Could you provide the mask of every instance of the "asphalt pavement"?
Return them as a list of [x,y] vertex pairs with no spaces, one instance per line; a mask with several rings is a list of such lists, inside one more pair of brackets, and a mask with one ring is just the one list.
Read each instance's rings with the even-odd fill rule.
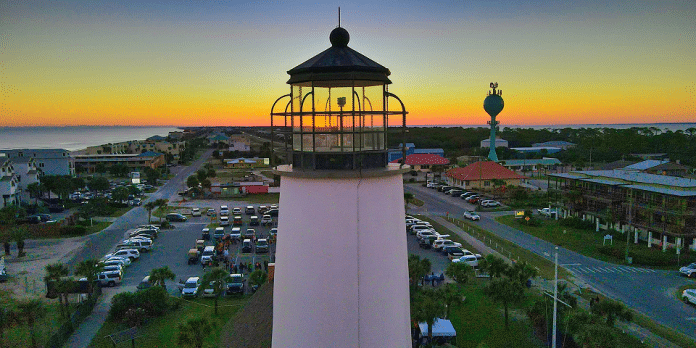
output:
[[[577,279],[606,296],[620,301],[664,326],[669,327],[696,339],[696,308],[682,302],[675,294],[679,286],[693,284],[692,280],[680,277],[677,270],[657,270],[609,263],[591,258],[563,248],[559,247],[559,265],[572,273]],[[538,255],[553,262],[555,245],[498,222],[493,219],[501,213],[479,212],[481,219],[478,223],[481,227]],[[465,210],[473,210],[474,206],[456,198],[419,185],[405,185],[405,192],[410,192],[426,204],[418,210],[434,215],[442,215],[449,214],[460,218]]]

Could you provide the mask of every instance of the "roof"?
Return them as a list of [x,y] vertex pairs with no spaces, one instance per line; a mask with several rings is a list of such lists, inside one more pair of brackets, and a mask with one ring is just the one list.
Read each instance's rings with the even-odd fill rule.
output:
[[[445,165],[451,163],[448,159],[438,155],[434,154],[412,154],[406,156],[405,165]],[[401,158],[390,162],[393,163],[400,163]]]
[[[456,331],[453,326],[450,320],[436,318],[432,326],[433,330],[433,337],[456,337]],[[423,336],[428,336],[428,326],[426,322],[420,322],[419,327]]]
[[657,166],[663,164],[669,163],[669,161],[667,160],[646,160],[641,162],[640,162],[624,167],[624,169],[629,170],[646,170]]
[[242,162],[251,164],[252,163],[256,163],[256,160],[244,158],[238,158],[236,159],[230,160],[225,163],[230,164],[234,164]]
[[[415,144],[413,143],[406,143],[406,148],[415,148]],[[399,149],[401,149],[403,145],[403,143],[399,143],[398,148]]]
[[358,83],[357,86],[366,86],[386,83],[390,85],[391,81],[386,77],[391,74],[388,69],[347,46],[349,39],[349,34],[344,28],[338,27],[331,32],[330,39],[332,46],[287,72],[291,76],[287,84],[299,84],[314,81],[313,86],[326,87],[353,86],[355,81],[364,81],[364,83]]
[[545,158],[541,159],[523,159],[503,160],[499,161],[502,165],[507,166],[512,166],[535,165],[552,165],[561,164],[560,160],[556,158]]
[[570,142],[564,141],[546,141],[548,142],[536,143],[532,144],[532,146],[537,147],[545,147],[549,146],[553,147],[562,146],[575,146],[576,144]]
[[489,161],[479,161],[462,168],[455,168],[447,171],[445,175],[456,179],[470,181],[484,180],[501,179],[525,179],[527,178],[510,170],[495,162]]
[[140,157],[156,157],[162,155],[162,153],[155,152],[151,151],[147,151],[137,155]]
[[549,176],[556,177],[580,180],[590,182],[612,185],[619,185],[623,187],[664,194],[678,196],[696,196],[696,180],[671,176],[650,174],[642,172],[622,170],[598,170],[596,171],[583,171],[567,173],[549,174]]
[[209,139],[213,141],[226,141],[230,139],[230,138],[224,135],[218,134],[214,135],[216,136],[211,136]]
[[146,139],[146,140],[151,141],[162,141],[167,139],[167,137],[159,136],[160,135],[155,135]]
[[557,147],[541,146],[537,146],[539,147],[519,147],[511,148],[512,150],[521,151],[542,151],[540,150],[555,151],[562,150],[561,148]]
[[635,161],[619,160],[613,162],[607,163],[599,168],[602,170],[610,170],[622,168],[636,163]]
[[444,155],[444,150],[441,148],[429,148],[424,149],[415,149],[414,148],[413,153],[418,154],[434,154],[443,153]]
[[669,163],[664,163],[651,168],[649,168],[649,170],[654,171],[675,170],[688,170],[688,167],[677,163],[667,162]]

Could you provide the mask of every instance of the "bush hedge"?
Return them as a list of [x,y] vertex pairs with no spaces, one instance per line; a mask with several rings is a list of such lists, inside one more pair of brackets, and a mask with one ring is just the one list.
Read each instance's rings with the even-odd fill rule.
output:
[[[633,264],[648,266],[675,266],[679,260],[679,264],[685,264],[693,262],[696,262],[696,253],[684,253],[678,257],[674,249],[669,249],[664,252],[654,249],[649,249],[641,246],[641,247],[629,249],[629,255],[633,260]],[[618,246],[605,245],[598,248],[600,253],[617,258],[623,258],[625,255],[625,249]]]
[[78,225],[75,225],[71,226],[61,226],[59,230],[60,235],[63,236],[81,236],[86,234],[87,230],[88,229],[84,226]]
[[112,302],[109,314],[110,318],[117,321],[122,321],[126,319],[126,313],[130,310],[140,308],[144,310],[147,316],[154,317],[164,314],[171,306],[169,295],[163,287],[155,286],[135,293],[129,292],[119,293],[112,298]]

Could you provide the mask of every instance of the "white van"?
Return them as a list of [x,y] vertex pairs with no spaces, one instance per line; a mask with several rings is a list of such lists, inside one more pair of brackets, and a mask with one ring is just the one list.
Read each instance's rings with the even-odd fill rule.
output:
[[201,256],[201,260],[200,260],[202,264],[206,264],[212,261],[215,255],[215,251],[214,246],[206,246],[203,251],[202,255]]

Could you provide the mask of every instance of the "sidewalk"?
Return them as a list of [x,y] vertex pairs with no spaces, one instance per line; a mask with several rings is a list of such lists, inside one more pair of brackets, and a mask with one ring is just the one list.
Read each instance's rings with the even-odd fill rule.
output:
[[72,334],[70,338],[63,347],[68,348],[87,348],[107,318],[113,296],[120,292],[113,288],[103,288],[103,292],[99,300],[96,304],[92,312],[79,326]]

